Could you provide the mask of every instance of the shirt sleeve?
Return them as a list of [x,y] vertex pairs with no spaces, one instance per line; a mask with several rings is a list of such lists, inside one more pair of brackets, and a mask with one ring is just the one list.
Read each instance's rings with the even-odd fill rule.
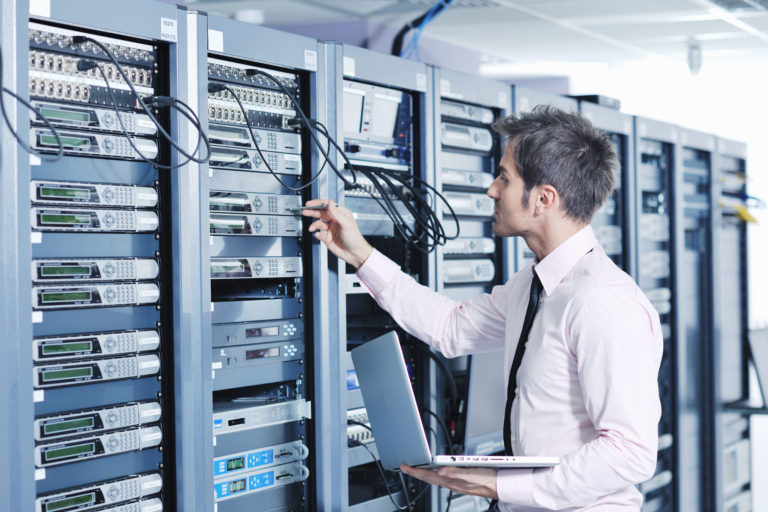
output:
[[510,510],[558,510],[569,507],[586,506],[600,497],[646,480],[655,472],[658,441],[658,423],[661,412],[657,379],[663,346],[658,317],[655,311],[638,297],[618,296],[602,291],[590,293],[580,307],[575,308],[570,326],[569,347],[575,358],[586,411],[594,426],[596,437],[574,452],[561,457],[561,464],[551,468],[499,471],[497,486],[500,501],[510,505]]
[[505,306],[509,292],[508,285],[494,287],[492,292],[468,301],[458,302],[417,283],[412,277],[402,272],[398,266],[375,249],[356,274],[363,285],[380,306],[406,331],[439,350],[448,358],[470,353],[496,350],[504,347],[506,319]]

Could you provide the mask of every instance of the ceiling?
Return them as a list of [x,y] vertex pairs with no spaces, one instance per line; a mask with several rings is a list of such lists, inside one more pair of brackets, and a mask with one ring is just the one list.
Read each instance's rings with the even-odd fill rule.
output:
[[[424,29],[422,40],[440,40],[474,50],[487,64],[486,74],[493,75],[494,66],[500,76],[516,74],[513,68],[543,61],[565,65],[611,65],[639,59],[661,59],[685,63],[689,56],[689,45],[699,46],[703,62],[717,60],[762,62],[768,65],[768,0],[455,0]],[[359,20],[397,28],[428,10],[434,3],[429,0],[186,0],[189,7],[217,14],[233,16],[272,26],[338,23]]]

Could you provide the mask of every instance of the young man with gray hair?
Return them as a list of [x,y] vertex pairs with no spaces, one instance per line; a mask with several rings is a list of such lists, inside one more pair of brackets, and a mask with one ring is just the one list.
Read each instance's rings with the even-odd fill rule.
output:
[[614,189],[615,149],[609,138],[577,114],[541,106],[526,114],[500,119],[494,126],[504,139],[505,152],[487,194],[495,200],[493,232],[499,237],[521,236],[536,257],[534,262],[485,295],[458,303],[419,284],[366,242],[349,210],[328,200],[311,200],[309,206],[329,202],[327,210],[304,210],[304,215],[317,218],[308,229],[337,256],[357,268],[357,276],[375,299],[404,329],[449,357],[505,349],[505,368],[509,369],[504,423],[504,438],[507,455],[561,457],[560,466],[531,469],[443,468],[438,471],[402,466],[404,473],[454,491],[498,500],[498,510],[640,511],[643,496],[634,486],[655,474],[660,408],[657,380],[663,347],[659,316],[633,280],[608,258],[588,223]]

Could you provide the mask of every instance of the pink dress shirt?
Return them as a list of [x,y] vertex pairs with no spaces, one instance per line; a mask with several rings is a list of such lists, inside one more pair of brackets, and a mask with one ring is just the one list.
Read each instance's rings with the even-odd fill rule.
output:
[[[560,456],[561,464],[551,468],[500,470],[496,479],[501,511],[563,510],[568,511],[640,511],[643,497],[634,485],[653,476],[657,457],[658,425],[661,411],[657,380],[663,345],[658,315],[637,285],[607,257],[590,227],[584,227],[532,267],[542,282],[544,290],[518,375],[519,391],[512,407],[512,442],[515,455]],[[506,382],[526,311],[532,275],[531,267],[524,268],[504,284],[472,300],[458,302],[429,290],[401,271],[395,263],[375,251],[359,269],[357,275],[380,306],[391,314],[402,328],[450,357],[505,348]]]

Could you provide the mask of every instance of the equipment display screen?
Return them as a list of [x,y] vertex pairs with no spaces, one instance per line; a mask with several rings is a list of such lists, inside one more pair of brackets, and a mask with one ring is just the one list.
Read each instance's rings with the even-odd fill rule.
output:
[[223,262],[211,263],[211,276],[243,275],[244,274],[250,275],[250,269],[245,265],[239,261],[233,261],[229,262]]
[[371,135],[379,137],[386,137],[390,138],[394,137],[395,129],[400,102],[400,98],[393,97],[379,94],[375,94],[374,99],[373,114],[371,124]]
[[244,457],[238,457],[240,458],[229,459],[227,462],[227,471],[231,471],[241,469],[244,467]]
[[80,418],[62,421],[59,421],[43,424],[43,432],[46,436],[68,431],[76,431],[84,429],[91,429],[94,425],[94,421],[93,417],[89,417],[85,418]]
[[40,198],[55,198],[78,199],[82,199],[86,200],[90,198],[91,193],[89,189],[81,188],[46,187],[40,187],[38,191]]
[[261,337],[270,336],[275,336],[279,335],[279,329],[276,325],[271,327],[254,328],[246,329],[246,337],[249,338]]
[[76,496],[50,501],[45,504],[45,512],[53,512],[72,507],[76,507],[82,505],[92,504],[95,503],[96,495],[93,491],[89,493],[81,494]]
[[350,88],[344,88],[343,97],[343,128],[344,132],[354,133],[358,133],[362,130],[363,108],[365,96],[364,91],[360,91]]
[[[90,148],[90,140],[86,138],[61,136],[61,142],[63,146],[75,148]],[[41,144],[45,145],[56,146],[59,144],[53,135],[40,135],[39,139]]]
[[44,117],[55,120],[86,122],[90,122],[90,115],[85,112],[76,112],[64,110],[47,108],[40,108],[39,110]]
[[71,342],[51,343],[43,344],[41,348],[42,350],[42,355],[49,356],[60,355],[74,353],[91,352],[93,348],[92,341],[73,341]]
[[42,381],[46,382],[87,377],[91,377],[93,374],[92,368],[88,367],[81,368],[77,368],[42,371]]
[[86,444],[77,445],[61,448],[48,450],[43,453],[43,457],[47,462],[63,458],[86,454],[94,453],[95,449],[95,443],[84,443]]
[[48,214],[44,213],[40,215],[40,221],[42,224],[53,225],[59,224],[60,225],[73,225],[77,224],[84,225],[91,225],[91,219],[90,215],[80,214]]
[[246,351],[246,359],[248,360],[253,359],[275,357],[279,357],[280,353],[279,348],[274,347],[272,348]]
[[41,293],[41,303],[46,304],[64,302],[71,302],[90,301],[92,297],[92,293],[89,291],[74,291],[72,292],[45,292]]
[[232,493],[240,492],[246,489],[246,480],[244,479],[239,479],[241,480],[234,481],[229,483],[229,492]]
[[245,219],[225,219],[218,218],[210,220],[210,227],[213,228],[220,227],[242,229],[245,225]]
[[91,273],[91,266],[75,265],[66,266],[60,265],[44,265],[40,267],[40,273],[42,277],[53,276],[64,276],[87,275]]

